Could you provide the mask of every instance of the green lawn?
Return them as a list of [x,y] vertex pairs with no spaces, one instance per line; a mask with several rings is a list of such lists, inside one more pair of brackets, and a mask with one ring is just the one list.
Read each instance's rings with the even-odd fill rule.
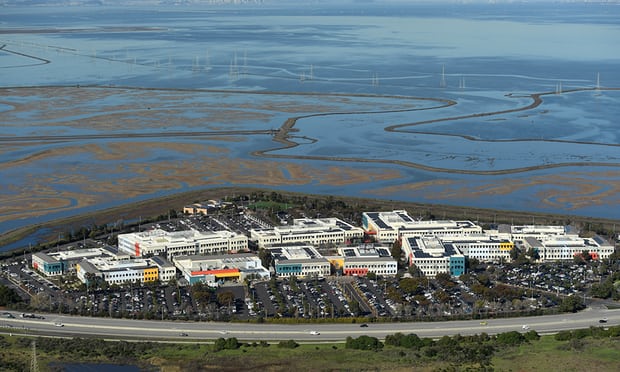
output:
[[[344,344],[302,344],[295,348],[282,348],[275,344],[265,346],[255,343],[242,345],[239,349],[214,351],[214,344],[197,344],[190,342],[179,344],[134,343],[128,342],[120,343],[104,342],[100,340],[71,340],[37,339],[37,357],[42,371],[46,371],[49,363],[58,362],[89,362],[124,363],[159,366],[163,372],[200,371],[313,371],[433,371],[444,370],[453,371],[476,370],[477,365],[456,365],[426,354],[424,348],[417,350],[391,346],[386,346],[377,351],[369,351],[346,349]],[[544,336],[538,340],[513,347],[506,347],[496,352],[491,361],[492,368],[497,371],[620,371],[620,343],[618,338],[585,338],[557,342],[553,336]],[[0,336],[0,371],[22,371],[29,369],[33,339],[15,336]]]
[[594,371],[600,372],[620,370],[620,342],[616,339],[595,339],[589,338],[583,339],[578,342],[568,341],[557,341],[551,336],[544,336],[538,341],[523,345],[518,348],[506,350],[498,353],[491,362],[497,371]]

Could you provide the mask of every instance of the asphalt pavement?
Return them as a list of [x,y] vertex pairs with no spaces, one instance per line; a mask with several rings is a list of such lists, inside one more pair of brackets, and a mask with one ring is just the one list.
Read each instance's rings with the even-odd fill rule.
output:
[[[399,332],[405,334],[414,333],[421,337],[436,338],[458,334],[465,335],[478,334],[484,332],[491,335],[511,331],[526,332],[533,329],[540,334],[550,334],[565,330],[593,327],[620,325],[620,309],[611,310],[600,307],[586,309],[582,312],[530,317],[458,321],[383,323],[368,323],[368,327],[362,327],[358,324],[326,323],[320,324],[271,324],[163,321],[81,317],[53,314],[36,314],[46,317],[42,319],[29,319],[20,317],[20,313],[10,312],[15,317],[11,318],[3,314],[0,320],[0,333],[20,333],[35,335],[86,337],[99,336],[107,339],[154,340],[170,339],[200,341],[211,341],[220,337],[226,338],[235,337],[242,341],[271,341],[292,340],[304,342],[343,341],[349,336],[356,337],[367,335],[382,339],[387,335]],[[607,323],[600,323],[600,319],[607,319]]]

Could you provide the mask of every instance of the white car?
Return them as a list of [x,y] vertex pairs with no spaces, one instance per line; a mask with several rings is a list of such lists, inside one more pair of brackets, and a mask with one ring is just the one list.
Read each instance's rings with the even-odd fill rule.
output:
[[528,330],[530,328],[529,325],[523,325],[522,328],[524,330]]
[[320,332],[316,331],[311,331],[310,334],[313,335],[320,335]]
[[61,322],[57,322],[53,324],[57,327],[64,327],[64,324],[60,323]]

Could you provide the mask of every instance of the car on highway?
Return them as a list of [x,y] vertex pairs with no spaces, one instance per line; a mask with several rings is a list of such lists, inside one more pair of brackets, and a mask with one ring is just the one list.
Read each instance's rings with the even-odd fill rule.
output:
[[482,321],[481,320],[480,325],[486,326],[488,323],[487,321]]
[[320,335],[320,332],[316,331],[310,331],[310,334],[313,335]]
[[368,324],[364,323],[359,326],[363,328],[369,327],[368,326]]
[[524,330],[529,330],[530,326],[529,328],[529,325],[523,325],[522,328]]
[[607,323],[608,321],[608,319],[607,318],[603,318],[599,320],[599,323]]
[[186,337],[188,336],[188,333],[182,332],[179,334],[179,336]]
[[57,327],[64,327],[64,324],[59,322],[55,322],[54,325]]

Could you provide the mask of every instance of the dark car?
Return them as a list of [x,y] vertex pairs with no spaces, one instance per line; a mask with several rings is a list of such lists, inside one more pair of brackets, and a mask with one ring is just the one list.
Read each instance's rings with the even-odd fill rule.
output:
[[365,324],[361,324],[360,327],[364,327],[364,328],[369,326],[367,325],[369,324],[363,323]]
[[604,319],[600,319],[599,322],[600,323],[607,323],[608,319],[607,321],[607,318],[602,318]]

